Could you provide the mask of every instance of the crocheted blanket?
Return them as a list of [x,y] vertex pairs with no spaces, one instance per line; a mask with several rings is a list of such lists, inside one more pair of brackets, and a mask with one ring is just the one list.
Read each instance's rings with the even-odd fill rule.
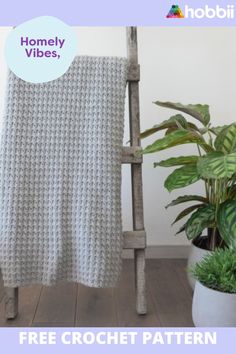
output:
[[42,84],[27,83],[10,73],[8,83],[7,100],[0,149],[0,264],[5,286],[14,287],[36,283],[51,285],[59,281],[70,281],[79,282],[92,287],[110,287],[116,284],[121,268],[122,233],[121,216],[121,161],[124,120],[124,109],[127,74],[127,62],[126,58],[80,56],[75,59],[67,72],[57,80]]

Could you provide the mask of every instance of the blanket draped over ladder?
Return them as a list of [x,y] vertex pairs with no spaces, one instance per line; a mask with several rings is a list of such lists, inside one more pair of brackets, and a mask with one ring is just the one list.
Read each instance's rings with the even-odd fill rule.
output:
[[124,109],[127,74],[127,62],[126,58],[80,56],[75,58],[68,71],[58,79],[44,84],[30,84],[16,77],[13,73],[9,74],[6,105],[0,147],[0,264],[5,287],[16,287],[36,283],[52,285],[60,281],[70,281],[79,282],[92,287],[114,287],[120,275],[121,265],[122,237],[121,208],[121,161],[124,124]]

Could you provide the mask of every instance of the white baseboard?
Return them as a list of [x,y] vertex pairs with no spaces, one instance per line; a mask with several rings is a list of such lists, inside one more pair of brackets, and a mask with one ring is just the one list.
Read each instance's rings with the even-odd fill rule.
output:
[[[182,258],[187,258],[189,253],[189,250],[190,246],[186,245],[179,246],[177,245],[175,246],[148,246],[146,249],[146,258],[149,259],[171,258],[179,259]],[[131,250],[123,250],[123,258],[127,259],[132,258],[133,258],[133,251]]]

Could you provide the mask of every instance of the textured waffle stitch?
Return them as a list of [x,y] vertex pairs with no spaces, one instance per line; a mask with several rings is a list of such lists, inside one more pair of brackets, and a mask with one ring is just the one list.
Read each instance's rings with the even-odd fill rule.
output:
[[75,58],[68,71],[58,79],[44,84],[33,84],[25,82],[10,72],[8,82],[6,106],[0,148],[0,264],[5,286],[14,287],[36,283],[52,285],[60,281],[70,281],[79,282],[92,287],[110,287],[116,285],[121,269],[122,233],[121,212],[121,160],[124,119],[125,92],[127,76],[127,62],[125,58],[80,56]]

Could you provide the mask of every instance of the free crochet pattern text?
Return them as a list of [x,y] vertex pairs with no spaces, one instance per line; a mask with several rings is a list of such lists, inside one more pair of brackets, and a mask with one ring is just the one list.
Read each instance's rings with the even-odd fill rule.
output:
[[20,45],[23,47],[28,47],[25,50],[26,56],[29,58],[55,58],[59,59],[60,55],[57,50],[42,50],[42,47],[47,46],[56,47],[56,49],[62,49],[65,43],[65,39],[61,39],[57,37],[48,39],[38,39],[26,37],[21,37],[20,41]]
[[124,344],[129,345],[129,344],[133,345],[137,344],[150,345],[217,345],[217,335],[215,331],[183,331],[179,330],[173,331],[133,331],[131,330],[127,331],[123,330],[117,331],[97,331],[99,332],[91,331],[66,331],[61,333],[53,331],[23,331],[19,332],[19,344],[24,345],[54,345],[58,343],[69,345],[114,345]]

